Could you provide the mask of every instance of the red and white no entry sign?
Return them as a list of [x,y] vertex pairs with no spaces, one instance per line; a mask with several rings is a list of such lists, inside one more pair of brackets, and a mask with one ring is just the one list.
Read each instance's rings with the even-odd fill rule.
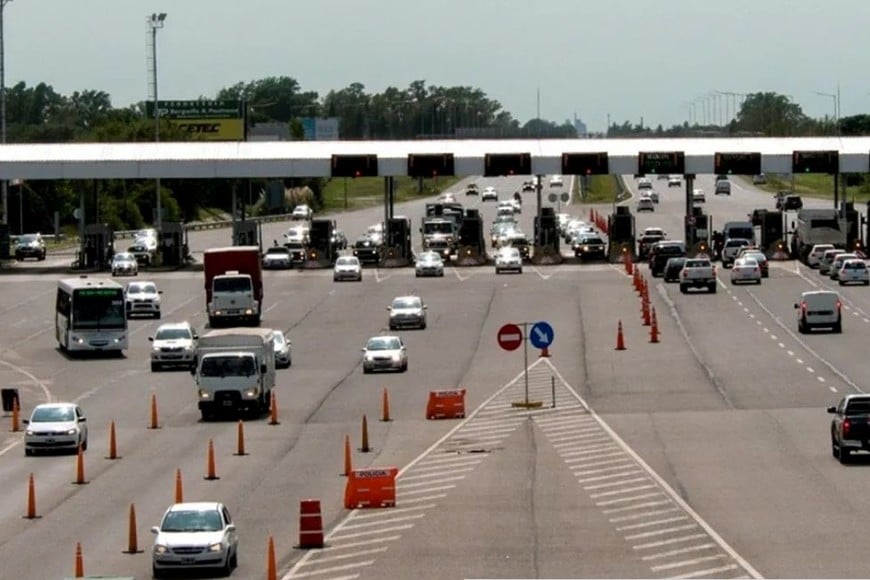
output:
[[502,349],[509,351],[516,350],[522,344],[523,336],[522,331],[518,325],[509,323],[502,326],[499,330],[497,336],[498,342]]

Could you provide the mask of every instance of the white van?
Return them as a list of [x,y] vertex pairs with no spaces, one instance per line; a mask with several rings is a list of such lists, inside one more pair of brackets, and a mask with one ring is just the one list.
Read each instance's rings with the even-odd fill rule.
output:
[[816,327],[831,328],[834,333],[842,333],[841,301],[840,296],[836,291],[808,291],[802,293],[800,302],[793,305],[797,309],[798,323],[798,332],[807,333]]

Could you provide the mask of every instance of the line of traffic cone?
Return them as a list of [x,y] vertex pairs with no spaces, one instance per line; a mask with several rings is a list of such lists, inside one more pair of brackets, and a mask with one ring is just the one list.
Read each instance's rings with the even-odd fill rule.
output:
[[151,406],[150,421],[149,429],[159,429],[158,410],[157,403],[156,394],[152,394],[151,402]]
[[382,422],[387,422],[391,421],[390,412],[389,398],[388,393],[386,388],[384,388],[382,398]]
[[361,437],[362,441],[360,449],[361,452],[366,453],[370,452],[371,450],[369,446],[368,426],[367,419],[365,413],[362,418],[362,432]]
[[653,306],[651,309],[651,320],[650,339],[650,343],[659,343],[659,333],[655,309]]
[[245,447],[244,423],[241,419],[238,421],[237,436],[237,450],[236,455],[241,456],[246,456]]
[[74,571],[74,578],[84,578],[84,572],[83,557],[81,543],[77,541],[76,546],[75,554]]
[[344,469],[343,476],[349,476],[352,469],[351,454],[350,438],[346,434],[344,445]]
[[118,459],[116,435],[115,423],[113,419],[110,424],[109,433],[109,450],[108,455],[105,459],[113,460]]
[[11,432],[18,432],[21,430],[20,425],[20,407],[17,395],[13,398],[12,413],[12,419],[11,417],[12,425]]
[[26,508],[25,519],[37,519],[41,516],[37,515],[36,505],[35,482],[33,473],[30,472],[28,482],[27,489]]
[[176,469],[175,488],[175,503],[183,503],[183,488],[182,473],[180,468]]

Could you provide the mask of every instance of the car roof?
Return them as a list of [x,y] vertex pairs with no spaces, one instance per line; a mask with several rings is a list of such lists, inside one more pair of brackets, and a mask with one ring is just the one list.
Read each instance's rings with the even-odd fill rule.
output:
[[34,409],[51,408],[76,408],[79,406],[75,403],[67,402],[52,402],[50,403],[42,403],[35,406]]
[[186,321],[181,322],[172,322],[164,323],[158,326],[157,331],[164,329],[183,329],[192,328],[192,325]]
[[205,511],[218,510],[224,505],[219,502],[211,502],[201,501],[199,502],[185,502],[172,504],[167,510],[168,512],[181,511]]

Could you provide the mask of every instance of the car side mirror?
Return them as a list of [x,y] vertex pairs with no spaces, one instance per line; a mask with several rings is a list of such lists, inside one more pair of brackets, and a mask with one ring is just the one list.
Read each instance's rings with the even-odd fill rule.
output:
[[164,291],[160,290],[159,289],[158,294],[162,294],[161,295],[164,293],[162,292]]
[[387,311],[391,311],[392,309],[393,308],[389,306],[387,307],[386,308]]
[[193,334],[192,338],[194,339],[192,340],[198,340],[198,338],[199,338],[197,334]]
[[360,352],[366,352],[366,349],[364,348],[359,349],[362,351]]
[[154,337],[150,336],[149,335],[148,339],[151,343],[152,342],[154,341]]
[[78,420],[78,422],[85,422],[87,421],[86,417],[80,417]]
[[837,412],[837,408],[834,406],[831,406],[827,407],[827,413],[831,413],[834,414]]
[[30,423],[29,419],[24,419],[23,418],[22,423],[26,425]]
[[794,308],[797,309],[800,307],[798,303],[794,303]]
[[235,524],[229,524],[226,529],[228,533],[229,532],[236,532],[236,528]]
[[152,526],[150,529],[151,533],[155,534],[159,534],[160,530],[158,526]]

